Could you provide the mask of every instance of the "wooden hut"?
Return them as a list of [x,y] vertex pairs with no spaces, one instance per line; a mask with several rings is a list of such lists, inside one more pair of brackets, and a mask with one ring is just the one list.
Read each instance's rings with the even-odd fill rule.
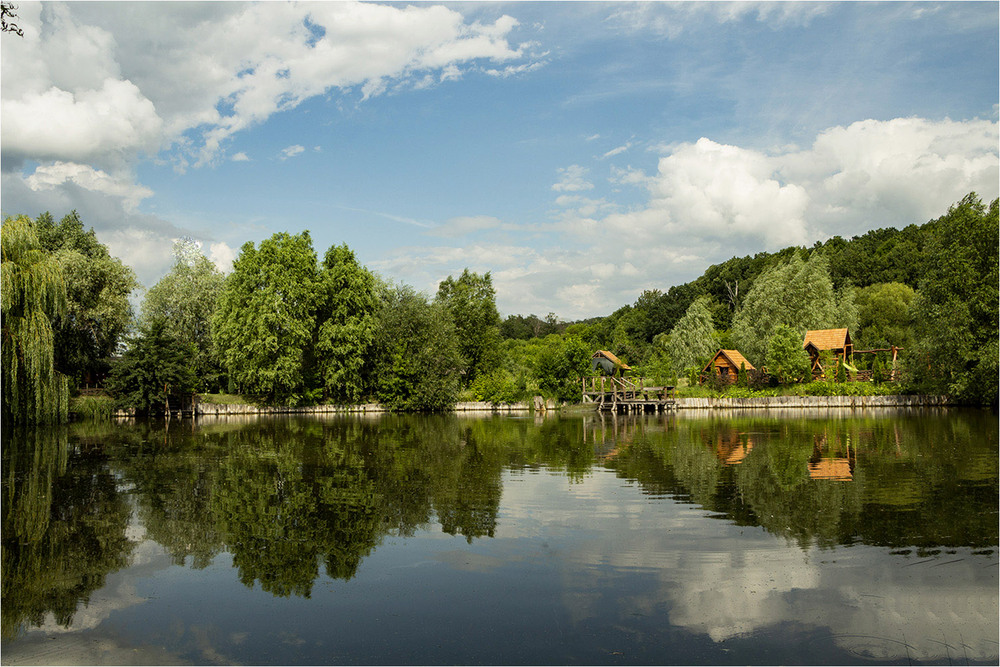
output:
[[603,350],[599,350],[592,355],[591,365],[593,369],[600,371],[602,375],[622,375],[625,371],[632,370],[629,366],[623,362],[615,355],[609,351]]
[[814,330],[807,331],[802,347],[809,353],[811,360],[811,370],[813,375],[821,374],[824,370],[820,360],[820,352],[830,350],[836,357],[846,363],[853,354],[853,344],[847,328],[840,328],[836,329]]
[[730,382],[735,382],[742,364],[747,371],[755,370],[753,365],[737,350],[726,350],[720,349],[702,371],[702,375],[706,375],[710,373],[714,373],[719,375],[724,379]]

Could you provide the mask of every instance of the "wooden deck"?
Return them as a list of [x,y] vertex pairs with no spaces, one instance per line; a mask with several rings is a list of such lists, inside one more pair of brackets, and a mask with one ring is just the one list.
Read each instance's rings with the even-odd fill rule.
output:
[[671,386],[645,386],[645,378],[601,377],[581,378],[583,401],[597,403],[600,410],[621,413],[658,412],[675,409],[676,405],[675,387]]

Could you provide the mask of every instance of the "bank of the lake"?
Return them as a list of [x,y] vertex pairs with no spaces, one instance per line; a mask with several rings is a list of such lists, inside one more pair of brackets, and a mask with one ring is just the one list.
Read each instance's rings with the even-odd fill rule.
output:
[[[748,409],[757,410],[782,410],[798,408],[853,408],[940,407],[954,404],[946,395],[893,395],[863,396],[788,396],[741,398],[715,397],[677,398],[675,407],[679,410]],[[224,404],[200,402],[195,407],[195,415],[202,416],[289,414],[301,415],[326,414],[384,413],[390,411],[376,402],[354,405],[321,405],[300,407],[282,406],[261,406],[250,404]],[[528,412],[538,410],[540,406],[527,402],[495,405],[490,402],[459,402],[453,407],[452,412],[493,412],[503,414]],[[550,400],[545,402],[545,410],[568,409],[587,411],[597,409],[597,403],[559,406]]]

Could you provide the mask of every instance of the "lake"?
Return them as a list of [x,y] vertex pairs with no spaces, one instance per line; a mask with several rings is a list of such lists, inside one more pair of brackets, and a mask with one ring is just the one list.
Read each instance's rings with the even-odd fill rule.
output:
[[996,664],[998,654],[998,418],[989,410],[882,410],[874,411],[709,412],[624,416],[593,414],[537,417],[433,415],[229,418],[111,424],[83,423],[51,430],[3,430],[2,664]]

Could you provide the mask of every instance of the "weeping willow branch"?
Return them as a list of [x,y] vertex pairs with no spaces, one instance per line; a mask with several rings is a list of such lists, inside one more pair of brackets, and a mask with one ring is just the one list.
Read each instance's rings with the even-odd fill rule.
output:
[[54,369],[52,320],[66,311],[65,282],[57,259],[42,250],[30,219],[26,216],[5,219],[0,230],[2,257],[0,265],[0,292],[2,296],[2,412],[4,423],[49,423],[65,421],[68,414],[68,380]]

